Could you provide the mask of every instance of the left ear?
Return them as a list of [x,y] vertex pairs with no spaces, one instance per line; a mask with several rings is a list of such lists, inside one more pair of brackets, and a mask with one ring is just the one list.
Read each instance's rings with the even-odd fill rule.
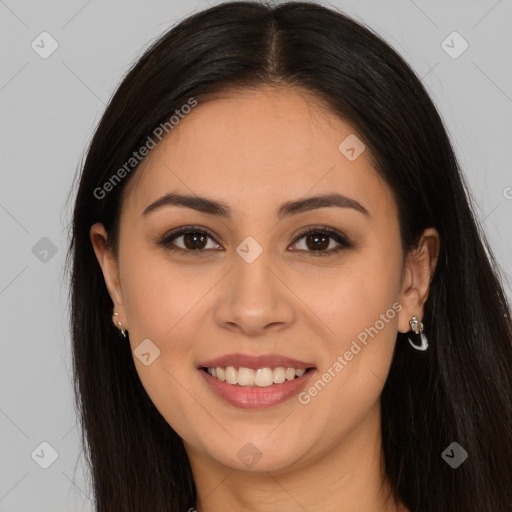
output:
[[421,322],[424,313],[423,306],[427,300],[430,289],[430,285],[437,263],[440,247],[440,238],[439,234],[435,228],[427,228],[423,233],[419,243],[418,247],[410,251],[407,255],[403,276],[401,293],[399,299],[402,309],[399,314],[398,330],[403,333],[408,333],[411,329],[409,321],[415,314]]

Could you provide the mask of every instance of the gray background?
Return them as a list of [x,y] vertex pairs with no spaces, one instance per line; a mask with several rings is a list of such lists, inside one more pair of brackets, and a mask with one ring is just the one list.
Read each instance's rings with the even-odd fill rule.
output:
[[[1,145],[0,190],[1,259],[0,264],[0,318],[2,335],[0,365],[0,511],[93,511],[92,498],[83,464],[72,396],[70,345],[67,320],[67,283],[63,268],[72,202],[66,205],[75,172],[104,107],[126,70],[151,42],[181,18],[218,1],[106,1],[92,0],[42,1],[0,0],[1,67],[0,72]],[[510,277],[512,269],[512,178],[510,150],[512,146],[512,0],[451,1],[390,0],[330,2],[377,31],[411,64],[432,96],[443,117],[474,196],[479,220],[503,269],[507,294],[511,298]],[[58,49],[45,60],[30,46],[34,40],[41,52],[51,50],[50,39],[39,35],[46,30],[58,43]],[[449,53],[460,52],[462,41],[452,37],[443,42],[455,30],[470,44],[467,50],[455,59]],[[40,464],[51,462],[51,448],[40,443],[48,442],[59,455],[50,467],[43,469]]]

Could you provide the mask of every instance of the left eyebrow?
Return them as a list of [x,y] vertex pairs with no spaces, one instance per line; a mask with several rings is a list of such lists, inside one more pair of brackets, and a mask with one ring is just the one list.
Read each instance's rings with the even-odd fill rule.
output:
[[[277,215],[279,220],[285,217],[321,208],[328,207],[350,208],[358,211],[368,217],[371,217],[369,211],[357,201],[343,195],[335,193],[313,196],[297,200],[289,201],[283,204],[279,209]],[[141,215],[145,216],[156,210],[166,206],[175,206],[189,208],[207,214],[231,219],[231,210],[229,206],[215,200],[203,197],[182,194],[174,192],[166,194],[145,208]]]
[[320,208],[327,207],[352,208],[368,217],[371,217],[369,211],[357,201],[341,194],[332,193],[330,194],[313,196],[298,200],[284,203],[280,208],[278,212],[278,219],[280,220],[284,217]]

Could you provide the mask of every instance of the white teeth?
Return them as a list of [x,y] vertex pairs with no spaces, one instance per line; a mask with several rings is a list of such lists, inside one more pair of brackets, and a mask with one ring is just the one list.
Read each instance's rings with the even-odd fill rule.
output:
[[262,387],[267,387],[273,384],[273,373],[272,369],[268,368],[261,368],[256,370],[254,378],[254,385]]
[[285,374],[286,380],[293,380],[295,377],[295,369],[291,368],[287,368]]
[[237,370],[234,367],[230,366],[226,368],[225,373],[225,378],[227,383],[232,384],[237,384],[237,380],[238,374]]
[[255,370],[243,367],[238,369],[238,376],[237,383],[242,386],[249,386],[254,385],[255,377]]
[[244,386],[250,386],[267,387],[274,384],[278,384],[298,378],[302,377],[305,373],[306,369],[298,369],[281,367],[271,368],[262,368],[255,370],[244,367],[237,368],[229,366],[225,368],[221,367],[211,368],[207,368],[207,372],[213,377],[221,381],[230,384]]
[[273,382],[276,384],[283,383],[285,380],[285,368],[281,367],[279,367],[274,370],[273,375]]

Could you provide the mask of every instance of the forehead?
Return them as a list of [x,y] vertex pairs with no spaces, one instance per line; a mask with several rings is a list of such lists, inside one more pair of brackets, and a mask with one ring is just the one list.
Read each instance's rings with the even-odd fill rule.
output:
[[303,90],[287,87],[278,89],[246,90],[229,92],[198,105],[178,123],[144,161],[127,187],[123,208],[142,212],[147,205],[165,193],[177,190],[188,194],[213,197],[231,205],[233,210],[241,216],[270,204],[315,194],[337,192],[359,199],[369,211],[384,208],[391,212],[393,208],[390,191],[374,169],[369,151],[365,149],[353,160],[354,152],[345,152],[352,147],[361,152],[361,139],[352,126],[335,114],[323,103]]

